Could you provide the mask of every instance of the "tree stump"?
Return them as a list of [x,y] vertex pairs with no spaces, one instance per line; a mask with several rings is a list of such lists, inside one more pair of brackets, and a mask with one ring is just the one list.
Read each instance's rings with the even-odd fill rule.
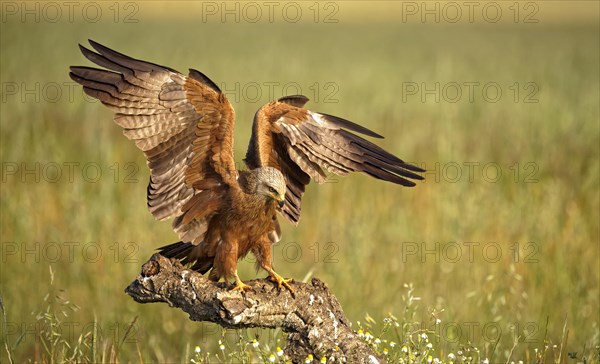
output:
[[165,302],[188,313],[191,320],[214,322],[225,328],[248,328],[252,327],[273,328],[281,327],[283,331],[288,333],[288,342],[283,352],[295,363],[303,362],[308,354],[312,354],[316,361],[324,356],[339,363],[382,363],[383,361],[351,328],[351,324],[345,316],[337,299],[329,290],[325,283],[315,278],[309,283],[295,282],[291,284],[296,293],[294,298],[287,289],[279,290],[275,284],[266,279],[258,279],[246,282],[255,289],[247,292],[231,291],[225,283],[212,282],[203,275],[182,266],[178,260],[171,260],[155,253],[142,267],[142,272],[124,291],[139,303]]

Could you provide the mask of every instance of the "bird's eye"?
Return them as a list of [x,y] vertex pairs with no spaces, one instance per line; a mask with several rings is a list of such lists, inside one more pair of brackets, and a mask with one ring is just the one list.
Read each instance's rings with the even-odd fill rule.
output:
[[269,191],[274,194],[276,194],[277,191],[273,188],[274,187],[269,186]]

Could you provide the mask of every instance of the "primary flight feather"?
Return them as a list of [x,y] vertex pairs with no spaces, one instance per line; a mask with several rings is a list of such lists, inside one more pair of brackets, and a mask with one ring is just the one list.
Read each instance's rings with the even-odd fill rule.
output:
[[159,220],[173,218],[173,228],[181,241],[158,249],[162,255],[181,260],[203,274],[210,271],[209,278],[216,281],[221,278],[236,280],[233,289],[251,289],[237,275],[237,261],[251,251],[257,257],[257,265],[266,270],[273,281],[293,292],[288,282],[272,269],[272,244],[280,240],[280,228],[276,216],[278,211],[293,224],[298,224],[305,187],[312,179],[322,184],[326,178],[325,171],[343,176],[351,172],[363,172],[373,177],[405,186],[415,186],[414,180],[422,180],[422,169],[404,162],[397,157],[352,132],[378,138],[383,138],[367,128],[335,116],[314,112],[304,108],[309,99],[300,95],[284,97],[260,107],[254,118],[252,134],[244,161],[249,170],[236,170],[233,149],[234,110],[226,97],[210,79],[200,72],[192,69],[186,76],[170,68],[132,58],[90,40],[93,51],[80,45],[83,56],[104,69],[75,66],[71,67],[70,77],[83,86],[85,93],[99,100],[115,112],[114,122],[123,128],[123,133],[145,153],[151,173],[147,191],[149,211]]

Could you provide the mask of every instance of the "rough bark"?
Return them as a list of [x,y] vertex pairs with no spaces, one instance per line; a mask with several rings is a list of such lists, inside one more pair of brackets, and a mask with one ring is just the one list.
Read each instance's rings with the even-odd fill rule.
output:
[[336,298],[329,290],[326,284],[315,278],[310,284],[297,282],[291,284],[296,293],[294,298],[287,289],[279,290],[275,284],[265,279],[259,279],[247,282],[255,290],[242,293],[238,291],[230,291],[225,283],[215,283],[198,273],[185,268],[176,260],[170,260],[158,254],[154,254],[142,267],[142,272],[126,289],[126,293],[140,303],[165,302],[188,313],[191,320],[214,322],[226,328],[247,328],[252,327],[273,328],[280,327],[289,334],[284,352],[294,363],[303,362],[309,353],[317,360],[324,356],[331,359],[335,358],[335,362],[360,363],[379,363],[383,362],[373,350],[356,335]]

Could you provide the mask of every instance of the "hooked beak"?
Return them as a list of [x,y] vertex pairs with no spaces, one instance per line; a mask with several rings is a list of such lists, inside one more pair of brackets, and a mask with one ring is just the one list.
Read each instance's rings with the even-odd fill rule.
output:
[[279,198],[277,200],[279,208],[283,208],[283,207],[285,203],[285,196],[279,196]]

